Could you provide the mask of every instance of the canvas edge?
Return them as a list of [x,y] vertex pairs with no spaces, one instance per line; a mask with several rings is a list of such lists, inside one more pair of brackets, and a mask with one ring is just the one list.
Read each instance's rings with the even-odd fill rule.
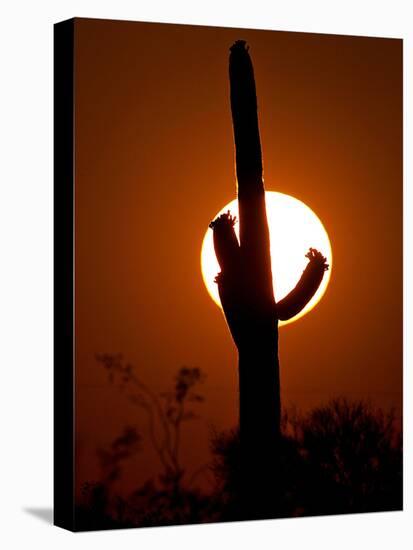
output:
[[53,425],[54,447],[53,499],[54,503],[53,524],[71,531],[75,531],[74,502],[74,329],[74,138],[74,19],[54,24],[54,57],[53,61],[54,75],[54,166],[53,171],[54,183],[53,214],[54,234],[54,287],[53,291],[54,303],[53,341],[54,345],[53,357],[54,367],[54,421]]

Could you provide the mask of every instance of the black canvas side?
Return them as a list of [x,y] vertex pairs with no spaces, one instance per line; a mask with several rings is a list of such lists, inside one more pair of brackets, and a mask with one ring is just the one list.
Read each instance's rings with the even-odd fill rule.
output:
[[74,128],[74,19],[54,24],[54,525],[74,531],[74,412],[73,408],[74,384],[73,324],[74,320],[74,305],[73,301],[74,281],[74,150],[73,132]]

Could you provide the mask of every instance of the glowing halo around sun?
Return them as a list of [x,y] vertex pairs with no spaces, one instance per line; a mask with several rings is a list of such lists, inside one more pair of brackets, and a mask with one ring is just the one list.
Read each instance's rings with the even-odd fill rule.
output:
[[[294,288],[307,264],[308,260],[305,255],[310,247],[317,249],[326,257],[329,265],[329,270],[325,272],[322,282],[316,293],[307,305],[299,314],[287,321],[279,321],[280,326],[294,322],[313,309],[323,296],[330,280],[332,267],[332,252],[329,237],[321,221],[311,209],[301,201],[291,196],[276,192],[266,191],[266,202],[267,216],[270,233],[272,267],[274,290],[276,301],[280,300]],[[209,293],[216,304],[221,307],[217,284],[213,281],[220,270],[214,249],[212,229],[208,229],[203,240],[201,252],[201,268],[204,282]],[[234,229],[239,239],[238,208],[238,203],[235,199],[220,210],[211,220],[228,210],[238,218]]]

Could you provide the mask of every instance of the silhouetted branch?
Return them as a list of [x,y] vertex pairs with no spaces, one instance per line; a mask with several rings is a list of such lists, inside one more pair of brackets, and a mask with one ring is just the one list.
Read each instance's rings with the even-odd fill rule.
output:
[[141,444],[142,438],[134,426],[128,426],[123,431],[121,435],[115,438],[108,449],[98,449],[98,456],[100,461],[105,483],[108,484],[114,481],[119,477],[120,471],[120,463],[129,458],[136,453],[141,450]]
[[187,482],[187,487],[192,487],[195,481],[201,474],[205,473],[210,472],[211,468],[211,464],[209,463],[205,463],[198,468],[192,473]]
[[[195,386],[203,381],[204,377],[199,368],[182,367],[175,378],[174,391],[162,392],[159,396],[144,383],[137,375],[131,364],[123,364],[123,355],[99,354],[95,357],[108,370],[109,378],[113,383],[116,375],[120,380],[121,388],[129,387],[128,399],[134,404],[144,410],[147,416],[149,436],[154,449],[158,456],[164,470],[163,478],[166,483],[172,483],[177,491],[185,470],[180,463],[180,443],[182,422],[195,418],[195,414],[187,407],[188,403],[203,402],[203,397],[194,391]],[[156,432],[156,424],[160,425],[163,433],[160,442]]]

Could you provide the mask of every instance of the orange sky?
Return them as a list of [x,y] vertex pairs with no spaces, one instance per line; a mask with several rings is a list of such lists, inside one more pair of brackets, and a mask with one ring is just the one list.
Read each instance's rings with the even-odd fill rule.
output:
[[[78,483],[97,476],[95,448],[109,443],[126,424],[140,423],[140,416],[108,382],[106,374],[94,358],[96,352],[122,352],[154,389],[167,389],[180,365],[198,366],[208,375],[202,389],[207,401],[198,408],[202,418],[189,424],[184,439],[188,464],[195,465],[206,461],[209,427],[226,428],[237,422],[237,355],[221,312],[206,292],[200,271],[200,250],[204,233],[213,215],[236,195],[228,82],[228,48],[237,38],[248,41],[256,76],[266,189],[291,194],[309,205],[323,221],[331,239],[335,264],[327,294],[310,314],[280,330],[282,403],[305,409],[340,394],[353,398],[370,398],[376,405],[401,407],[402,361],[402,44],[400,40],[78,19],[75,28],[76,62],[75,74],[76,340],[76,402]],[[149,471],[150,449],[128,466],[126,485],[130,486]]]

